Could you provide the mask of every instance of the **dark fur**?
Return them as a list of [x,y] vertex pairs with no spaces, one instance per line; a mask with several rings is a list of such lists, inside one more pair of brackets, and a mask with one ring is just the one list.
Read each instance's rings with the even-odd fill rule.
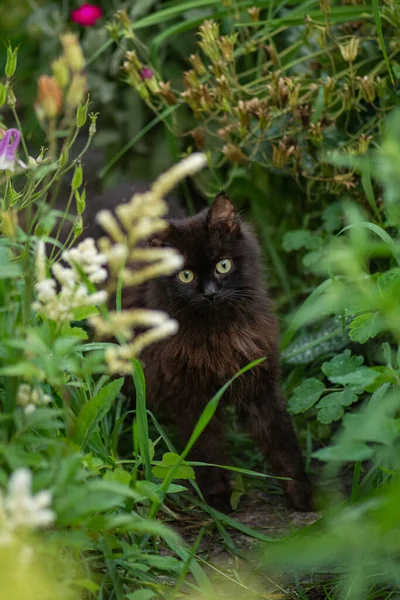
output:
[[[142,356],[146,376],[149,406],[166,412],[179,426],[183,444],[187,441],[205,405],[227,380],[252,360],[265,356],[265,361],[237,379],[222,397],[218,411],[196,444],[190,456],[192,460],[217,464],[227,464],[224,445],[224,406],[235,404],[241,424],[245,425],[260,446],[275,474],[292,478],[282,484],[295,507],[304,510],[311,509],[310,485],[304,472],[301,455],[279,385],[278,328],[263,281],[259,245],[249,226],[240,221],[234,207],[225,194],[219,194],[215,200],[213,206],[190,218],[171,220],[169,229],[152,240],[150,244],[172,246],[185,257],[185,266],[196,273],[195,282],[183,285],[176,276],[158,278],[127,294],[124,300],[125,307],[136,305],[165,311],[180,323],[178,334],[146,348]],[[228,473],[224,469],[199,467],[196,474],[197,480],[206,497],[214,505],[226,507],[229,491]],[[215,263],[224,258],[232,259],[233,267],[229,274],[216,274]],[[205,295],[211,291],[216,292],[212,300]]]

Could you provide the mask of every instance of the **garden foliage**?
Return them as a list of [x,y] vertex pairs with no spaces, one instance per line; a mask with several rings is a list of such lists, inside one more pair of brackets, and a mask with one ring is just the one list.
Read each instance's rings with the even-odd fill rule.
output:
[[[281,585],[294,585],[302,598],[312,586],[320,598],[390,598],[399,593],[399,465],[400,127],[398,100],[400,8],[396,1],[292,1],[200,0],[160,3],[151,0],[139,3],[100,3],[95,25],[84,30],[69,20],[76,3],[41,3],[33,9],[14,1],[12,11],[0,6],[0,26],[11,40],[3,53],[4,75],[0,83],[0,333],[0,566],[10,577],[0,581],[3,596],[26,599],[27,589],[13,587],[22,566],[40,598],[92,597],[137,600],[218,595],[199,561],[198,546],[206,530],[201,529],[194,546],[188,547],[169,524],[188,504],[186,489],[197,487],[187,454],[213,415],[224,390],[210,400],[184,452],[180,456],[162,427],[146,409],[146,387],[138,356],[143,345],[173,333],[178,325],[166,315],[120,311],[123,287],[178,268],[180,257],[171,252],[148,255],[137,243],[165,225],[164,194],[187,175],[194,175],[207,161],[208,166],[191,181],[191,189],[207,198],[224,186],[257,227],[268,264],[268,280],[281,317],[284,386],[315,481],[323,518],[280,543],[269,543],[265,535],[211,509],[198,500],[231,552],[238,552],[226,526],[236,528],[264,542],[261,564],[266,573],[290,572]],[[155,181],[149,195],[139,194],[118,213],[119,223],[107,213],[99,216],[107,235],[98,247],[86,241],[79,245],[83,214],[92,197],[85,189],[86,167],[93,150],[102,163],[96,166],[97,186],[143,172],[152,179],[183,156],[202,150]],[[234,504],[239,503],[245,479],[262,474],[238,467]],[[123,376],[134,379],[136,407],[126,401]],[[115,295],[117,311],[106,310],[106,296]],[[194,205],[186,183],[181,189],[191,211]],[[131,270],[128,261],[144,260],[143,270]],[[66,184],[69,193],[60,211],[59,197]],[[245,443],[234,437],[239,455]],[[67,242],[58,239],[65,230]]]

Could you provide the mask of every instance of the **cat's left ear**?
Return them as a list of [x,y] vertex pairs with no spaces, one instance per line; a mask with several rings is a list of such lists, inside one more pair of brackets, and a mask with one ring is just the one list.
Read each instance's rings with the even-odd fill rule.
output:
[[240,230],[240,221],[235,207],[225,192],[221,191],[215,198],[208,212],[207,219],[208,228],[213,228],[224,227],[228,233],[234,233]]

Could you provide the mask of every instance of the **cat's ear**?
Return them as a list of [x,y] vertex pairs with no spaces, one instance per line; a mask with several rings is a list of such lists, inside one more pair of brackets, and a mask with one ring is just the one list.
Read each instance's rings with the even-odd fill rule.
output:
[[154,234],[148,238],[147,242],[147,246],[158,248],[171,246],[171,234],[176,230],[174,226],[170,223],[169,223],[167,228],[159,232]]
[[215,198],[208,212],[207,221],[208,227],[216,228],[217,227],[224,227],[229,233],[233,233],[239,230],[240,226],[239,218],[235,207],[225,192],[221,191]]

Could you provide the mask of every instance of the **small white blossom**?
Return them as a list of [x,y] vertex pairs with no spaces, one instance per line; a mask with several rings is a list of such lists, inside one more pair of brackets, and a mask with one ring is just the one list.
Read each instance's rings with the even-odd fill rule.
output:
[[9,480],[7,493],[4,496],[0,491],[0,546],[4,546],[12,544],[15,538],[15,534],[21,529],[34,529],[51,525],[55,519],[55,514],[50,508],[52,500],[51,492],[45,490],[41,491],[35,495],[32,495],[32,474],[28,469],[22,468],[15,471],[11,476]]
[[11,475],[8,486],[8,493],[4,501],[4,508],[9,517],[9,521],[13,529],[20,527],[27,527],[33,529],[39,527],[47,526],[53,523],[55,519],[55,513],[48,507],[51,505],[52,497],[50,492],[44,490],[33,496],[31,491],[32,483],[32,474],[28,469],[20,468]]
[[88,320],[95,330],[97,336],[101,337],[120,336],[126,339],[132,339],[135,327],[153,327],[158,326],[166,322],[169,318],[166,312],[143,309],[137,309],[133,310],[125,310],[117,312],[113,311],[109,312],[106,319],[100,315],[96,315]]
[[26,415],[30,415],[35,411],[37,407],[49,404],[51,401],[51,397],[47,394],[43,393],[42,388],[33,388],[27,384],[20,384],[18,388],[16,398],[17,404],[23,408]]
[[107,261],[106,256],[102,253],[98,252],[95,242],[93,238],[87,238],[76,247],[62,253],[62,258],[69,263],[72,267],[79,266],[92,283],[103,283],[107,278],[107,271],[103,267]]
[[[60,322],[71,321],[74,316],[74,310],[81,307],[102,304],[107,300],[107,291],[101,291],[90,293],[86,285],[80,282],[80,275],[74,266],[66,267],[56,262],[52,267],[54,279],[46,277],[46,272],[44,248],[44,244],[40,241],[37,248],[36,263],[36,269],[38,280],[35,286],[37,301],[32,304],[34,310],[45,315],[48,319]],[[99,253],[90,244],[85,246],[80,254],[71,254],[80,260],[81,268],[86,271],[88,275],[94,279],[102,279],[106,270],[97,266],[106,261],[105,257]],[[66,252],[66,258],[72,261],[70,255]],[[57,294],[57,281],[61,288]]]
[[[137,335],[132,342],[118,347],[113,347],[107,348],[105,355],[105,359],[108,367],[108,371],[113,374],[130,374],[132,370],[131,360],[140,354],[143,349],[150,344],[163,339],[176,333],[179,327],[178,322],[169,318],[162,318],[161,323],[153,326],[143,333]],[[153,311],[147,311],[149,320],[151,319]],[[131,311],[134,313],[139,311]]]

